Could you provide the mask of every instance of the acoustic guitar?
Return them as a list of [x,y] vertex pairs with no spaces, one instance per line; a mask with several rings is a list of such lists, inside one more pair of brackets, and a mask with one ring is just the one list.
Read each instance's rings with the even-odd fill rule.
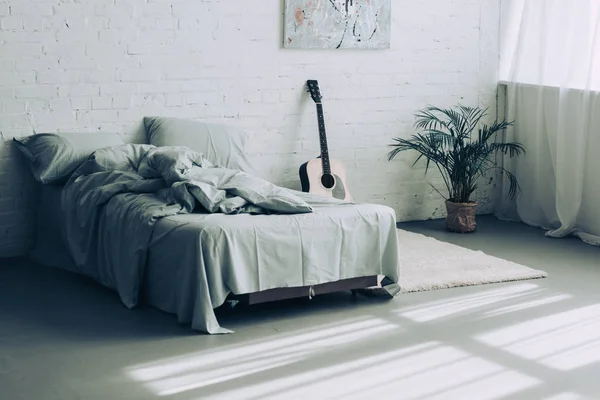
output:
[[334,159],[330,159],[328,149],[322,102],[322,98],[317,80],[307,80],[307,89],[316,105],[320,147],[320,156],[301,165],[299,171],[300,179],[302,187],[302,191],[317,195],[343,200],[349,202],[353,201],[346,182],[346,171],[343,165],[340,161]]

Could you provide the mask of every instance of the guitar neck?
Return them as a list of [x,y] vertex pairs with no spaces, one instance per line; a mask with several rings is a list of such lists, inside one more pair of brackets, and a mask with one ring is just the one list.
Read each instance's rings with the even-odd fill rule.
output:
[[326,134],[325,124],[324,120],[323,107],[321,103],[317,103],[317,113],[319,132],[320,141],[321,157],[322,165],[324,174],[331,174],[330,164]]

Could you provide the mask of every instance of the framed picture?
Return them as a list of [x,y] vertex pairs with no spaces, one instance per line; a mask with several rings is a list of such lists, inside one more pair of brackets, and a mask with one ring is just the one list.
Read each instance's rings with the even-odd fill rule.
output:
[[286,0],[285,15],[285,33],[284,48],[345,49],[349,48],[362,49],[386,49],[390,47],[391,16],[391,0]]

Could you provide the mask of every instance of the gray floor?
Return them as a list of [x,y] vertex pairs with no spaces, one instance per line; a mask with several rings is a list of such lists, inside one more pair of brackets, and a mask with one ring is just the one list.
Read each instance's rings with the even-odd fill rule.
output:
[[0,399],[171,399],[224,398],[293,398],[474,399],[600,399],[600,250],[573,239],[549,239],[536,229],[483,216],[477,233],[466,235],[445,233],[442,221],[401,224],[401,228],[425,234],[549,272],[548,279],[479,286],[400,295],[392,301],[362,298],[354,300],[347,293],[253,307],[248,310],[219,311],[221,324],[237,331],[234,335],[214,336],[199,335],[176,323],[174,317],[149,308],[130,311],[121,306],[116,295],[83,278],[64,272],[10,259],[0,267]]

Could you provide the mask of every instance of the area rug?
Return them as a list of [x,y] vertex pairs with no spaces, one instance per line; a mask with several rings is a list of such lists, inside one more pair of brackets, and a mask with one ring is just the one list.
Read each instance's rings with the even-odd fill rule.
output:
[[465,286],[543,278],[547,277],[548,273],[486,254],[481,251],[476,251],[445,242],[420,234],[398,229],[398,240],[400,251],[400,280],[401,292],[415,292]]

